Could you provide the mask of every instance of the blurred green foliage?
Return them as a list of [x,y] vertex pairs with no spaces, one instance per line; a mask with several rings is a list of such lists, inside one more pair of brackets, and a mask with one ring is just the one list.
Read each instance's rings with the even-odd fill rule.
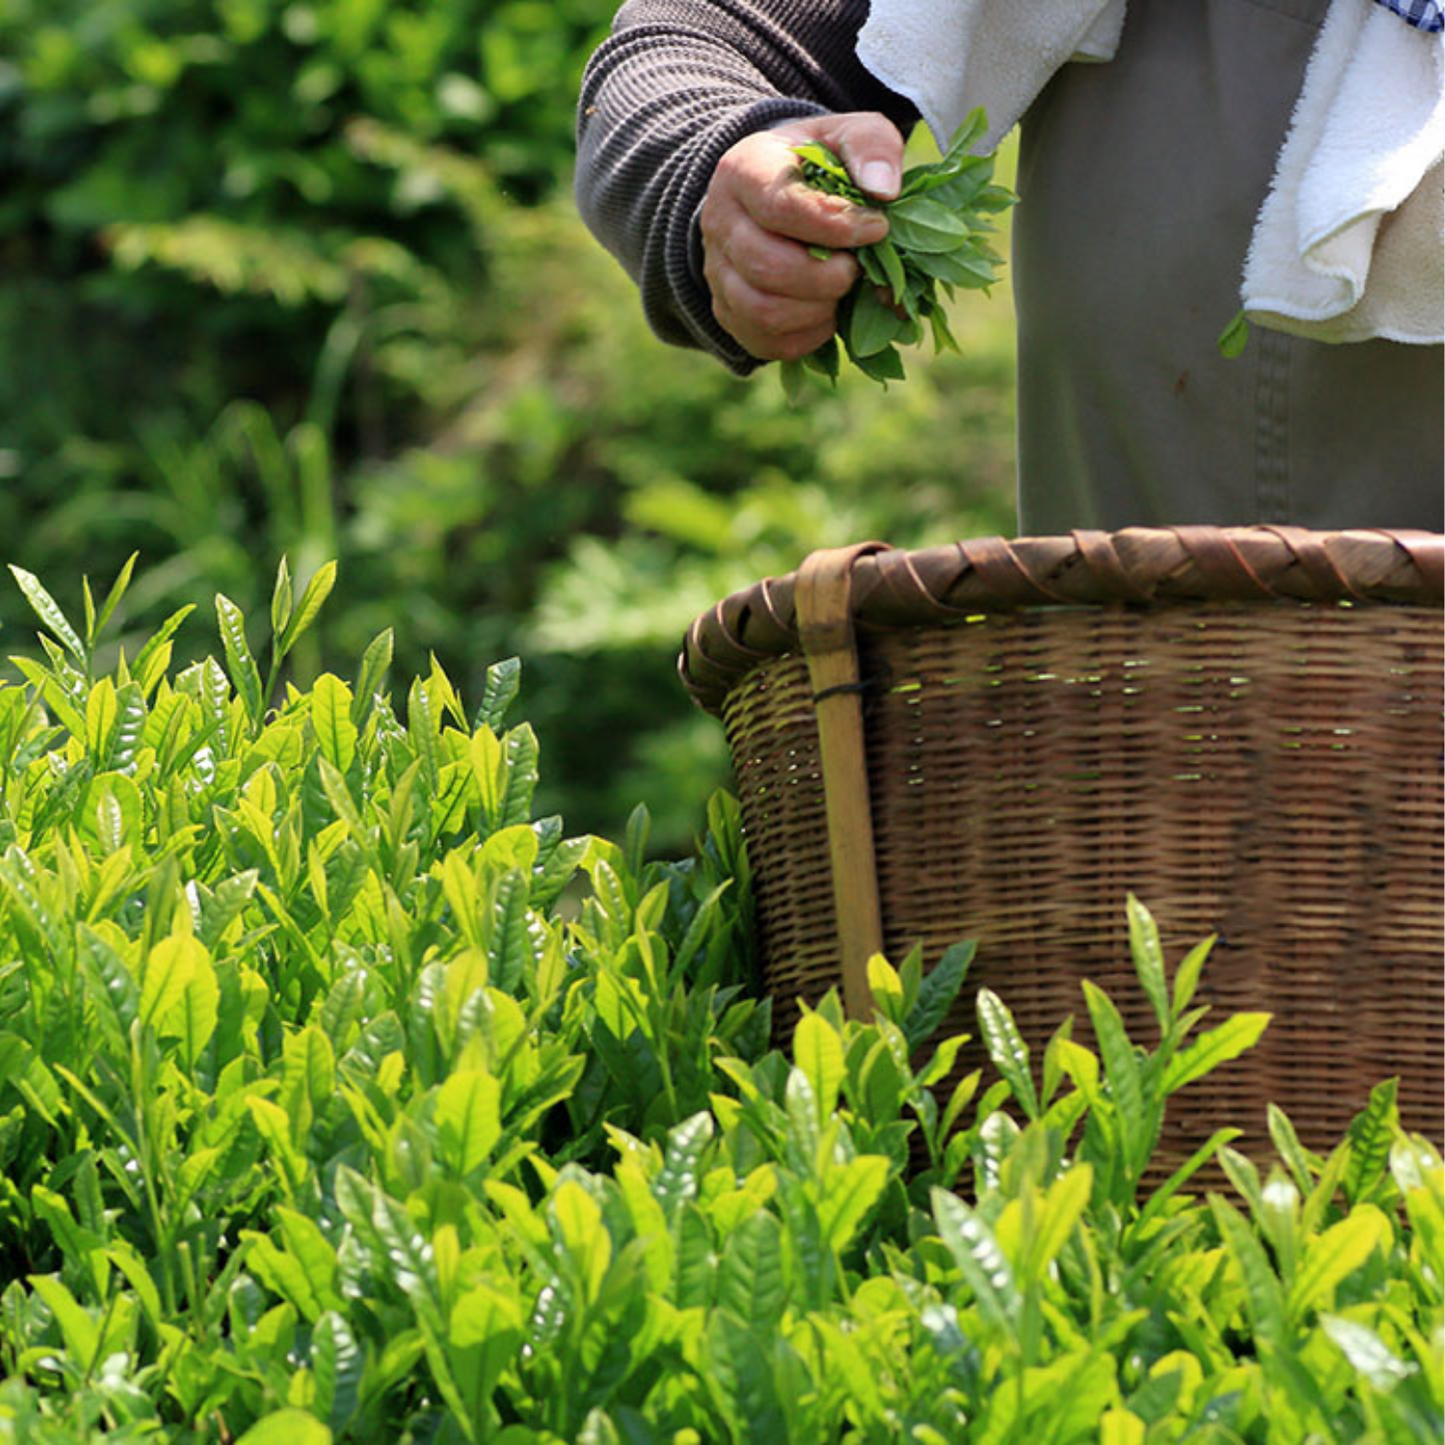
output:
[[[341,561],[328,617],[290,660],[301,682],[395,624],[401,666],[424,672],[429,651],[463,682],[492,657],[521,652],[556,807],[584,828],[615,832],[639,796],[652,804],[659,847],[676,848],[699,824],[702,802],[726,771],[717,725],[692,712],[671,671],[678,639],[693,614],[763,573],[789,570],[809,548],[876,535],[907,545],[1012,528],[1012,317],[1005,300],[966,299],[953,321],[965,354],[920,366],[903,388],[854,383],[791,412],[770,372],[743,383],[706,358],[662,348],[645,328],[630,284],[574,218],[569,191],[576,78],[614,9],[609,0],[414,0],[0,0],[0,519],[10,560],[47,577],[67,606],[83,572],[106,577],[135,549],[145,562],[126,605],[133,630],[220,590],[259,616],[280,554],[302,582],[328,556]],[[4,594],[5,652],[26,650],[31,628]]]

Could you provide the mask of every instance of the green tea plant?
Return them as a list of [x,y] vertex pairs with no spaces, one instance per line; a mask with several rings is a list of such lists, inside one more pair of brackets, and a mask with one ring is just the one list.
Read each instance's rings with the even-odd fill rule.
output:
[[[811,188],[883,210],[890,231],[881,241],[856,249],[860,279],[839,304],[837,334],[804,359],[782,363],[781,374],[790,397],[799,397],[807,369],[836,381],[839,369],[839,341],[854,366],[876,381],[903,380],[905,373],[898,345],[917,345],[927,322],[936,352],[959,349],[937,296],[939,286],[951,298],[955,288],[985,289],[992,285],[1002,259],[986,240],[992,228],[986,217],[1009,207],[1017,199],[1009,189],[992,183],[994,157],[969,154],[987,128],[983,111],[975,108],[957,129],[940,159],[911,167],[903,173],[898,197],[881,203],[870,200],[856,185],[839,157],[819,141],[792,147],[801,160],[801,179]],[[813,255],[825,260],[832,253],[813,247]]]
[[[0,700],[0,1442],[303,1442],[819,1441],[1410,1442],[1439,1439],[1445,1172],[1435,1146],[1402,1131],[1388,1080],[1328,1157],[1303,1148],[1283,1114],[1270,1113],[1277,1165],[1234,1154],[1222,1129],[1161,1186],[1145,1170],[1167,1098],[1257,1037],[1258,1015],[1205,1028],[1192,1001],[1207,945],[1169,972],[1143,905],[1129,903],[1135,972],[1162,1025],[1152,1052],[1129,1040],[1104,994],[1086,989],[1098,1055],[1059,1028],[1037,1073],[1004,1001],[979,990],[976,1012],[998,1079],[953,1078],[962,1038],[935,1036],[973,956],[962,942],[926,972],[920,955],[871,962],[872,1019],[845,1019],[835,994],[776,1022],[753,980],[750,877],[735,802],[720,794],[690,858],[646,862],[648,814],[639,808],[620,842],[568,835],[559,819],[532,816],[539,754],[527,723],[507,723],[520,687],[516,660],[494,664],[469,708],[440,667],[393,689],[390,633],[378,634],[348,679],[324,670],[304,692],[282,676],[334,580],[325,566],[299,588],[282,566],[261,646],[239,608],[217,598],[218,655],[172,669],[180,613],[102,673],[95,655],[131,581],[128,567],[77,627],[30,572],[14,574],[46,630],[44,654]],[[1211,1159],[1225,1168],[1239,1201],[1185,1192]]]

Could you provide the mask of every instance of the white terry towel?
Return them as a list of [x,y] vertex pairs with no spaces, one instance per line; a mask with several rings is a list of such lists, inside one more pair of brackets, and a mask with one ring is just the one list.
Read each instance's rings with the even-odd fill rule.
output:
[[[1256,221],[1241,291],[1247,315],[1260,324],[1323,340],[1352,341],[1374,337],[1428,344],[1442,341],[1445,245],[1441,158],[1445,119],[1445,37],[1414,29],[1373,0],[1333,0],[1315,48],[1271,189]],[[1125,0],[874,0],[858,42],[858,57],[879,80],[912,101],[942,144],[974,106],[985,106],[989,124],[981,147],[992,148],[1014,125],[1059,66],[1071,60],[1107,61],[1115,52],[1125,16]]]
[[1258,217],[1244,269],[1242,297],[1248,319],[1283,331],[1336,343],[1377,337],[1422,345],[1445,341],[1445,206],[1441,158],[1445,150],[1445,36],[1411,27],[1373,0],[1334,0],[1312,55],[1272,186]]
[[991,151],[1019,119],[1056,70],[1071,59],[1109,60],[1115,53],[1124,18],[1125,0],[873,0],[868,19],[860,32],[857,53],[868,70],[892,90],[913,102],[939,142],[943,145],[972,108],[983,106],[989,123],[981,148]]

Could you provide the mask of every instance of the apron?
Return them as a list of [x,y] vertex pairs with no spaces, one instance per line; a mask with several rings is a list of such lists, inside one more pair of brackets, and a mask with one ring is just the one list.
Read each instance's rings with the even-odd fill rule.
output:
[[1317,528],[1406,527],[1445,530],[1444,348],[1377,341],[1332,346],[1254,327],[1244,353],[1231,361],[1218,354],[1217,337],[1238,310],[1240,268],[1328,1],[1319,0],[1130,0],[1119,49],[1107,65],[1065,65],[1023,117],[1011,260],[1019,331],[1019,523],[1023,535],[1135,525],[1293,523]]

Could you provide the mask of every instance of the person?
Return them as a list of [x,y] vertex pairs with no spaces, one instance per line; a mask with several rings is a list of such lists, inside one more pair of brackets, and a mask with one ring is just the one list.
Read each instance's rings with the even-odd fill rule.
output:
[[[1022,116],[1011,263],[1018,329],[1018,509],[1023,534],[1136,525],[1290,523],[1315,527],[1443,527],[1442,348],[1375,339],[1336,346],[1255,326],[1242,356],[1224,358],[1216,340],[1239,306],[1240,269],[1328,0],[1130,0],[1115,54],[1106,64],[1063,64]],[[918,118],[912,105],[871,76],[855,50],[868,0],[628,0],[586,70],[579,100],[577,198],[583,219],[637,281],[648,320],[663,341],[707,350],[742,375],[770,360],[801,356],[832,334],[835,303],[855,281],[856,263],[845,251],[886,234],[883,214],[803,187],[791,145],[819,138],[840,154],[864,191],[881,202],[896,194],[905,135]],[[836,251],[826,263],[809,255],[810,244]]]

